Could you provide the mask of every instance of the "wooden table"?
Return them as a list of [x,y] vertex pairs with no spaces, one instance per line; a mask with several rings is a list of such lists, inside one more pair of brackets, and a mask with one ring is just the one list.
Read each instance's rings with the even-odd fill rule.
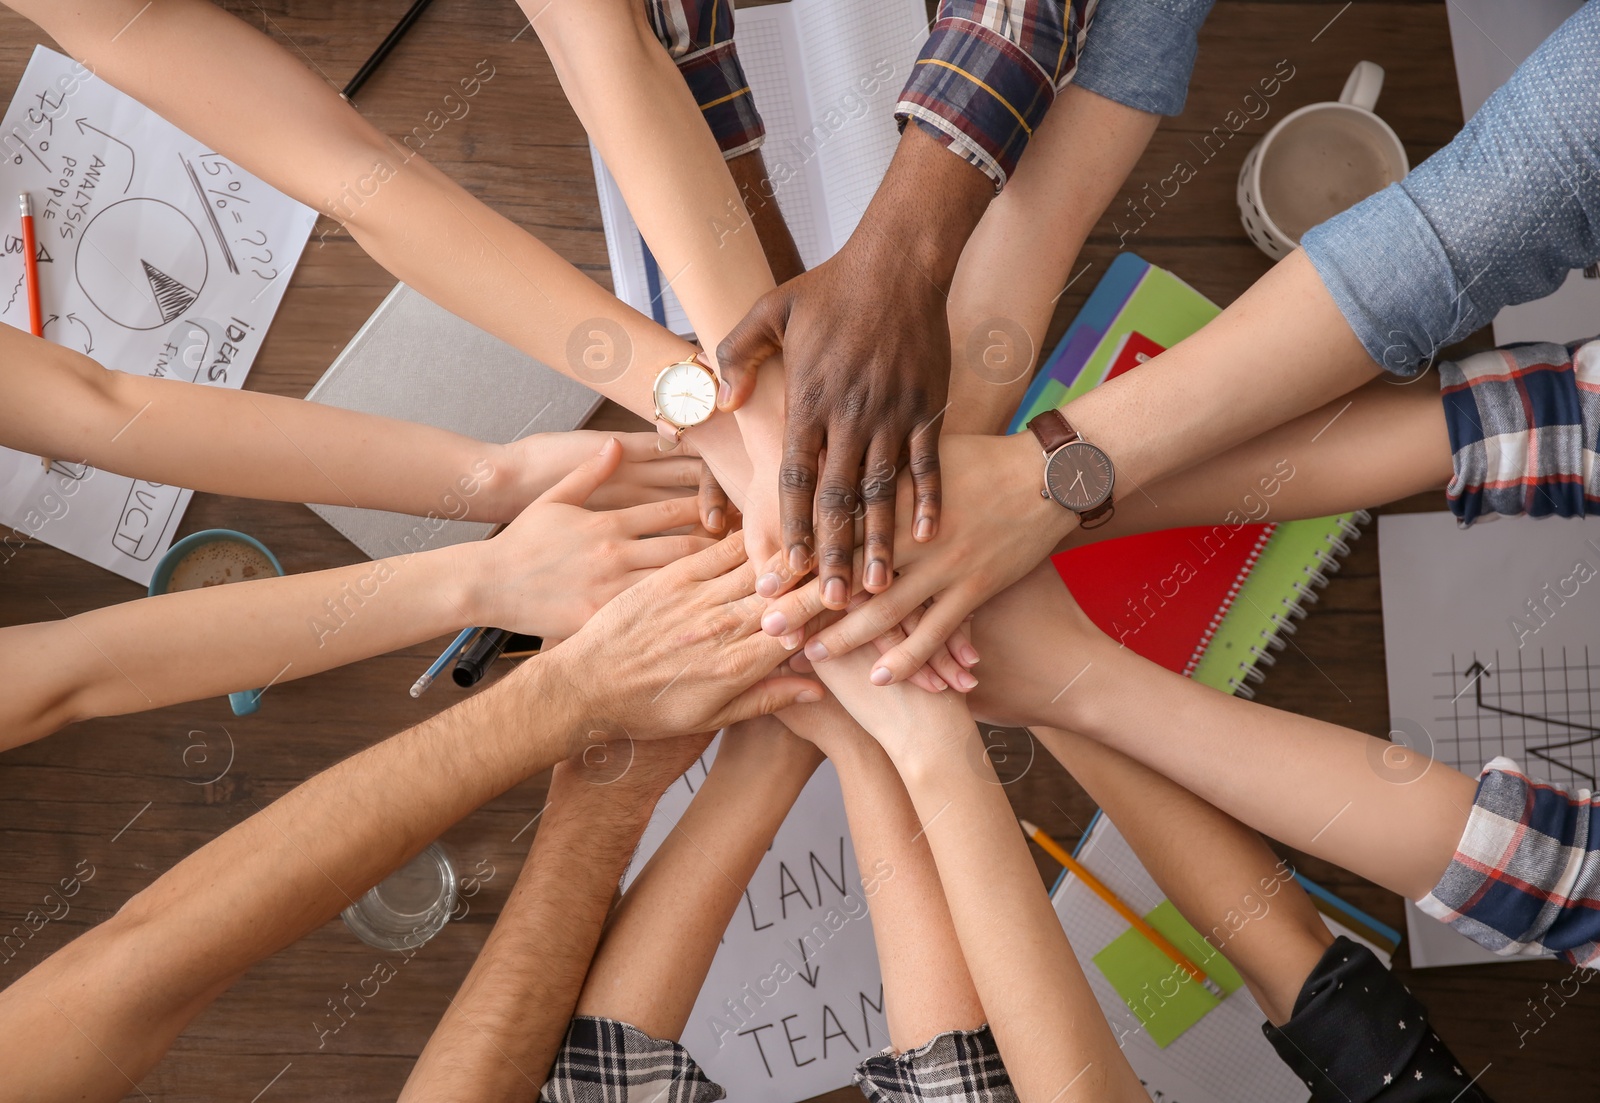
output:
[[[0,756],[0,912],[11,925],[82,861],[95,872],[66,917],[43,928],[0,972],[3,985],[102,918],[182,857],[331,763],[424,717],[456,697],[448,685],[415,702],[405,689],[441,646],[440,640],[273,689],[258,716],[236,721],[223,698],[82,725]],[[1295,105],[1336,97],[1351,66],[1365,57],[1388,70],[1380,109],[1407,143],[1414,163],[1448,140],[1461,123],[1443,3],[1240,3],[1221,0],[1206,28],[1186,113],[1162,127],[1123,192],[1142,199],[1187,160],[1194,175],[1124,243],[1222,303],[1233,299],[1268,266],[1243,235],[1232,200],[1237,169],[1254,138]],[[526,852],[528,834],[514,841],[541,803],[543,777],[494,800],[445,836],[461,867],[486,882],[465,919],[448,927],[338,1034],[320,1044],[316,1026],[344,985],[369,975],[377,956],[335,921],[253,970],[198,1018],[141,1088],[154,1100],[251,1099],[272,1083],[268,1097],[391,1100],[489,929]],[[608,287],[609,272],[586,143],[535,36],[508,0],[440,0],[357,98],[358,108],[387,134],[407,134],[481,58],[496,69],[469,112],[430,139],[424,155]],[[1547,1025],[1518,1042],[1564,969],[1552,963],[1399,972],[1433,1011],[1439,1031],[1500,1101],[1585,1098],[1593,1091],[1582,1054],[1600,1029],[1600,996],[1544,1003]],[[1363,538],[1268,678],[1259,699],[1372,733],[1388,730],[1375,539]],[[301,397],[395,282],[341,233],[309,246],[248,382],[250,389]],[[403,11],[408,0],[228,0],[226,7],[298,52],[338,84],[352,73]],[[0,574],[0,622],[40,621],[139,597],[140,587],[40,544],[29,544]],[[357,562],[359,553],[304,507],[195,495],[181,531],[228,526],[259,535],[294,572]],[[1009,790],[1019,810],[1062,840],[1076,840],[1093,811],[1082,791],[1044,755]],[[1078,282],[1061,298],[1052,343],[1134,226],[1120,198],[1083,251]],[[1295,72],[1269,107],[1207,163],[1190,140],[1218,125],[1283,58]],[[1399,899],[1321,861],[1298,860],[1308,874],[1395,926],[1403,920]],[[19,76],[39,33],[10,12],[0,15],[0,86]],[[1442,509],[1442,496],[1428,494],[1396,508]],[[635,420],[610,406],[598,423],[614,428]],[[826,1099],[860,1098],[844,1089]]]

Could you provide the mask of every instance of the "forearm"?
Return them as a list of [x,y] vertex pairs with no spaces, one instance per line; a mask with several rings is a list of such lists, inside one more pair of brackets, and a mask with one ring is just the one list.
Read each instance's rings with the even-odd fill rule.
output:
[[7,695],[0,709],[0,745],[15,746],[90,717],[120,715],[301,678],[481,622],[473,617],[487,604],[474,562],[481,547],[466,545],[323,571],[173,593],[97,609],[62,620],[0,629],[0,648],[17,677],[18,692]]
[[538,492],[509,461],[506,449],[435,428],[279,396],[198,385],[107,370],[85,356],[6,326],[0,330],[0,379],[11,400],[0,414],[0,434],[9,446],[163,484],[256,499],[320,503],[462,519],[508,521]]
[[559,795],[554,784],[527,860],[485,944],[416,1063],[399,1098],[403,1101],[439,1098],[487,1100],[536,1100],[567,1028],[619,882],[650,815],[650,806],[610,799],[607,788],[582,783]]
[[755,149],[727,160],[727,166],[750,219],[775,282],[782,283],[804,271],[804,264],[776,197],[776,187],[769,178],[761,150]]
[[946,417],[948,432],[1001,433],[1042,357],[1045,334],[1063,290],[1073,277],[1079,250],[1137,162],[1160,118],[1069,85],[1056,99],[1003,190],[988,207],[964,249],[949,293],[948,316],[952,347],[951,408]]
[[[1013,700],[1001,710],[1009,719],[1075,731],[1115,749],[1157,771],[1239,821],[1290,846],[1323,857],[1412,899],[1432,889],[1454,852],[1473,802],[1474,780],[1409,750],[1352,730],[1231,697],[1163,669],[1120,647],[1086,622],[1059,585],[1042,570],[989,604],[974,623],[974,642],[996,674],[980,680],[979,693],[1010,692]],[[988,716],[988,704],[979,700],[973,707]]]
[[974,725],[963,719],[964,731],[916,732],[916,744],[894,756],[929,841],[962,950],[1018,1096],[1029,1100],[1143,1100],[1144,1094],[1121,1053],[1040,882],[1006,796],[987,766]]
[[658,1039],[679,1040],[718,947],[752,877],[787,814],[812,773],[813,761],[803,762],[787,753],[776,753],[771,768],[757,771],[725,767],[723,756],[733,757],[726,743],[738,735],[726,732],[717,761],[681,819],[626,893],[607,927],[577,1005],[577,1014],[623,1021]]
[[319,774],[191,855],[127,902],[116,915],[65,947],[0,994],[0,1063],[10,1071],[10,1086],[23,1098],[118,1099],[148,1072],[187,1023],[247,968],[320,926],[476,807],[566,755],[580,721],[562,681],[568,674],[550,655],[526,662],[516,676]]
[[863,877],[883,983],[891,1046],[901,1053],[921,1046],[942,1032],[978,1029],[985,1021],[984,1010],[968,970],[939,875],[912,801],[894,766],[877,743],[863,737],[835,757],[857,863]]
[[[377,262],[435,302],[645,417],[651,416],[650,388],[656,367],[684,358],[693,348],[622,304],[541,243],[456,185],[407,147],[387,139],[297,59],[236,18],[203,0],[167,0],[153,7],[134,0],[81,0],[76,6],[20,0],[12,6],[39,24],[69,53],[89,63],[98,75],[274,186],[342,222]],[[590,348],[584,333],[607,323],[628,336],[630,364],[603,385],[569,358],[569,347]],[[227,67],[188,67],[175,72],[165,59],[198,51],[230,59]]]
[[[1062,412],[1083,437],[1106,451],[1117,468],[1116,497],[1119,503],[1158,481],[1324,405],[1373,379],[1378,368],[1362,347],[1303,253],[1297,251],[1282,261],[1202,330],[1134,371],[1110,381],[1067,403]],[[1075,518],[1055,516],[1053,524],[1064,534],[1075,526]],[[1046,501],[1059,514],[1069,512]]]
[[1293,883],[1294,869],[1272,852],[1259,835],[1175,783],[1114,750],[1065,730],[1039,727],[1033,733],[1082,786],[1130,844],[1142,864],[1180,913],[1241,973],[1268,1019],[1278,1025],[1288,1020],[1304,982],[1333,938],[1307,894]]
[[1110,522],[1089,530],[1075,529],[1066,544],[1076,546],[1149,531],[1204,524],[1227,525],[1321,517],[1382,504],[1445,485],[1452,475],[1452,452],[1439,391],[1430,377],[1405,385],[1383,378],[1220,454],[1122,497]]

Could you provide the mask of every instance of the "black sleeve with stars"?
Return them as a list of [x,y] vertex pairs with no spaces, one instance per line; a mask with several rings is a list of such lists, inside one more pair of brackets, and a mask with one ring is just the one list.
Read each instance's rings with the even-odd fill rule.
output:
[[1475,1073],[1461,1064],[1431,1029],[1426,1009],[1369,949],[1342,936],[1329,947],[1302,987],[1289,1021],[1282,1028],[1263,1023],[1263,1031],[1282,1059],[1307,1083],[1315,1103],[1493,1103],[1473,1081]]

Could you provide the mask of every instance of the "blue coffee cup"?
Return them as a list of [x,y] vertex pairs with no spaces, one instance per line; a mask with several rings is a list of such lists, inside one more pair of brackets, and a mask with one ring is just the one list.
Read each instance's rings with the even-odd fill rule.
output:
[[[194,533],[175,542],[159,561],[152,576],[148,591],[150,597],[168,593],[172,576],[177,565],[196,549],[215,543],[233,543],[245,545],[263,554],[279,577],[285,573],[279,561],[265,545],[247,534],[227,529],[210,529]],[[245,716],[258,711],[264,688],[229,693],[229,703],[235,716]]]

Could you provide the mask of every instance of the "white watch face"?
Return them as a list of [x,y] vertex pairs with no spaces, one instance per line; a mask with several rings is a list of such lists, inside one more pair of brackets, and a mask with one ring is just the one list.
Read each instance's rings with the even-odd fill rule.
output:
[[696,363],[679,363],[668,366],[658,377],[654,386],[654,397],[658,414],[669,423],[679,428],[688,428],[704,422],[715,410],[716,380],[710,371]]

